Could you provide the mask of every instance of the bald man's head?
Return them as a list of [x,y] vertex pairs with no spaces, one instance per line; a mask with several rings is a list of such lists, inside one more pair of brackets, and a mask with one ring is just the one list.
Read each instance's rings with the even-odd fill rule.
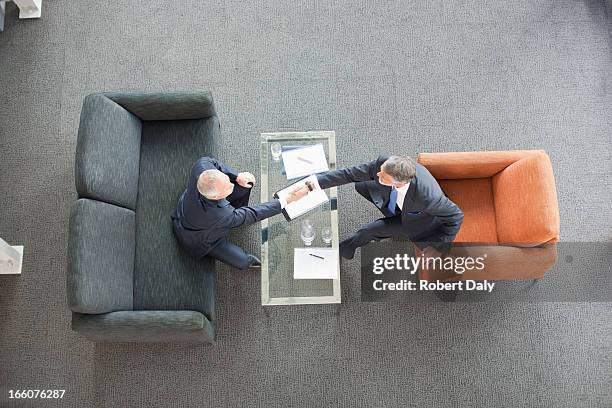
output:
[[201,195],[211,200],[219,200],[227,197],[233,192],[234,184],[230,182],[229,177],[220,171],[215,169],[206,170],[200,174],[197,183],[197,188]]

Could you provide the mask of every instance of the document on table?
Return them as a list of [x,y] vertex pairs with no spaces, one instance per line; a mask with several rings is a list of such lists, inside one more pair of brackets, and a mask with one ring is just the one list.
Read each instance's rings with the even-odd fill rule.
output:
[[291,220],[306,213],[311,210],[328,201],[329,199],[325,191],[320,188],[316,175],[312,175],[303,179],[282,190],[278,191],[274,196],[278,198],[286,198],[290,191],[297,187],[305,186],[307,181],[313,182],[314,190],[309,192],[305,197],[291,203],[287,204],[283,210],[283,215],[289,220]]
[[304,176],[329,170],[329,168],[322,144],[315,144],[317,145],[306,146],[302,148],[287,150],[282,151],[282,158],[285,171],[288,180]]
[[294,248],[294,279],[337,279],[339,266],[338,263],[338,250],[333,248]]

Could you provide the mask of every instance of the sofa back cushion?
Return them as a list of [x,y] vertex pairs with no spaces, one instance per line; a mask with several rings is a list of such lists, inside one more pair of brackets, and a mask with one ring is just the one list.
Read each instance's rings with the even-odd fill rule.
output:
[[73,205],[71,213],[69,241],[69,257],[67,283],[68,304],[73,312],[94,314],[133,309],[133,277],[135,246],[135,213],[131,210],[103,202],[87,199],[79,199]]
[[93,94],[86,97],[83,104],[80,121],[75,162],[75,178],[77,191],[80,197],[85,197],[114,204],[135,210],[137,191],[141,136],[141,121],[134,115],[102,94]]
[[510,165],[492,178],[492,184],[498,237],[498,241],[503,244],[511,244],[517,246],[535,246],[548,242],[558,240],[560,219],[553,170],[550,160],[544,152],[536,152]]

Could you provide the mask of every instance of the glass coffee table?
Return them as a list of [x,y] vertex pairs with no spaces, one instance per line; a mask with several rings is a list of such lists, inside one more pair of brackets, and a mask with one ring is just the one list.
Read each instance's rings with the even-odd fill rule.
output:
[[[280,214],[261,221],[262,235],[262,256],[261,281],[262,305],[341,303],[339,269],[336,279],[294,279],[294,249],[306,247],[300,236],[300,227],[302,220],[309,219],[314,227],[316,235],[311,247],[330,247],[338,252],[337,187],[325,190],[330,200],[322,205],[289,222]],[[278,150],[279,146],[305,146],[319,144],[323,146],[330,171],[336,168],[335,131],[323,131],[319,132],[295,132],[261,133],[261,180],[261,203],[273,199],[274,193],[292,184],[300,178],[290,181],[282,171],[282,159]],[[331,229],[331,244],[324,244],[321,232],[326,227]]]

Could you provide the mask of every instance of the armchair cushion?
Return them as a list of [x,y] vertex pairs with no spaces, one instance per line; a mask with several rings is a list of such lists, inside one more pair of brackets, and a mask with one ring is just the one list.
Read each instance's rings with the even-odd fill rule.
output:
[[133,211],[110,204],[88,199],[79,199],[72,207],[70,226],[69,260],[67,278],[67,290],[69,307],[75,312],[96,314],[120,310],[133,310],[133,277],[135,242],[135,215]]
[[440,186],[448,197],[461,208],[464,214],[464,218],[459,232],[455,239],[455,242],[469,243],[497,243],[497,236],[495,212],[491,182],[491,178],[476,178],[474,179],[452,180],[439,180]]
[[80,197],[86,197],[122,206],[131,209],[135,209],[137,192],[140,149],[141,127],[141,121],[135,116],[102,94],[93,94],[86,97],[82,108],[75,161],[75,178],[77,191]]
[[534,246],[559,239],[559,215],[553,170],[550,160],[546,154],[542,152],[535,153],[515,162],[492,178],[493,194],[494,198],[498,240],[502,244],[506,243],[518,246]]

